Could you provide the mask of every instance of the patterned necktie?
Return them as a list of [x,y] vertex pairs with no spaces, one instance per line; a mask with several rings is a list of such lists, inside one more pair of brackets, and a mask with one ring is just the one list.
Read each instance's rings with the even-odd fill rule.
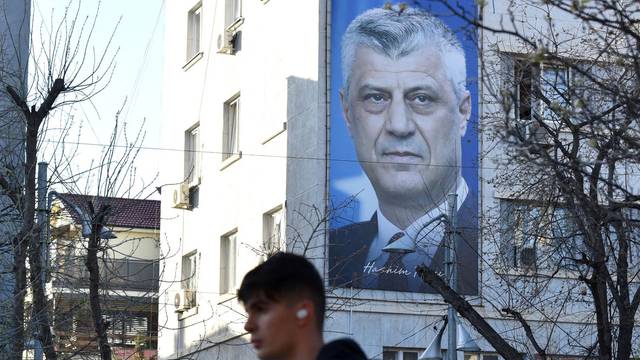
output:
[[[401,273],[403,269],[402,257],[406,254],[390,252],[388,258],[378,276],[378,288],[384,290],[406,291],[408,285],[407,276]],[[405,236],[405,232],[398,232],[391,237],[387,243],[388,245]]]

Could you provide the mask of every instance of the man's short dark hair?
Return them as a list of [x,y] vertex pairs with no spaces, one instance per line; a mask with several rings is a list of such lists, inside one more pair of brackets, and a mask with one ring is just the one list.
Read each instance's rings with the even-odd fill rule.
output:
[[257,297],[264,296],[267,300],[277,302],[292,299],[308,299],[312,301],[317,315],[317,326],[321,331],[323,326],[325,307],[325,296],[322,278],[314,266],[302,256],[290,253],[279,252],[270,257],[270,258],[247,273],[244,278],[238,291],[238,299],[245,304]]

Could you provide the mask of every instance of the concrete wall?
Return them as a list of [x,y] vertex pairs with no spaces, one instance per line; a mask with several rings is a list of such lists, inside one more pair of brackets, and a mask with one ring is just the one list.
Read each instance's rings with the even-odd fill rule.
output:
[[112,229],[118,238],[109,241],[112,248],[109,252],[108,256],[113,259],[132,258],[138,260],[158,260],[159,256],[159,230],[151,229],[137,229],[117,228]]
[[[12,186],[19,187],[22,182],[23,172],[21,168],[23,156],[22,140],[24,136],[24,124],[22,116],[17,110],[6,91],[6,86],[11,86],[20,94],[25,94],[27,90],[27,67],[29,58],[30,20],[30,12],[31,2],[27,0],[0,0],[0,175],[6,178]],[[11,201],[0,187],[0,209],[4,209],[0,215],[0,275],[0,314],[8,314],[11,310],[13,288],[11,240],[17,232],[20,225],[20,214],[10,205]],[[6,334],[3,328],[8,325],[9,316],[3,316],[0,320],[0,333]],[[0,335],[0,344],[7,339]]]

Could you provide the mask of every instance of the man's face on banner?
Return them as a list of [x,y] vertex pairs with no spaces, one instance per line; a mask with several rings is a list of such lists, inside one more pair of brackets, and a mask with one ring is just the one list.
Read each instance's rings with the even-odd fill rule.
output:
[[446,195],[453,187],[458,176],[460,161],[460,137],[464,134],[470,113],[470,96],[466,91],[459,99],[447,74],[439,52],[431,47],[425,47],[399,59],[395,60],[366,47],[359,47],[356,51],[351,73],[348,94],[342,93],[343,112],[360,162],[379,198],[395,199],[431,196],[434,202]]

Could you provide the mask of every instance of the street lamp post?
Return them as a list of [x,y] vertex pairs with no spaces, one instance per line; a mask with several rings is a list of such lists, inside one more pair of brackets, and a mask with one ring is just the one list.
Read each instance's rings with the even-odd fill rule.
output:
[[[447,244],[445,247],[445,276],[448,281],[449,286],[456,291],[457,285],[457,273],[455,263],[455,258],[456,254],[455,247],[455,236],[457,208],[457,194],[453,193],[447,196],[448,211],[447,232]],[[450,303],[448,306],[448,349],[447,354],[448,360],[457,360],[457,353],[456,346],[457,340],[456,311]]]

